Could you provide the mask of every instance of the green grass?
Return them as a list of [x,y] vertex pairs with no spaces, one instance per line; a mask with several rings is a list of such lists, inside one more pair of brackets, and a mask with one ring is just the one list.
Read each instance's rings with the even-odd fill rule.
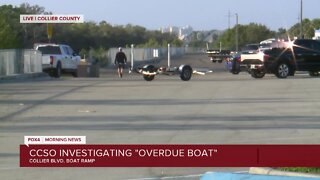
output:
[[311,168],[301,167],[285,167],[283,168],[276,168],[279,170],[283,171],[296,172],[305,173],[316,174],[320,174],[320,167]]

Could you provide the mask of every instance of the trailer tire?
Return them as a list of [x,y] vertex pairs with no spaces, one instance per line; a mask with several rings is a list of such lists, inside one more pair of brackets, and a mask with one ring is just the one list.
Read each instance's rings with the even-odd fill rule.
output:
[[[145,71],[151,72],[149,73],[155,72],[155,67],[152,65],[145,65],[143,68],[144,72]],[[143,75],[144,80],[148,81],[152,81],[155,77],[155,75]]]
[[181,80],[185,81],[189,81],[191,79],[193,71],[192,70],[191,66],[187,65],[181,65],[179,68],[180,76]]

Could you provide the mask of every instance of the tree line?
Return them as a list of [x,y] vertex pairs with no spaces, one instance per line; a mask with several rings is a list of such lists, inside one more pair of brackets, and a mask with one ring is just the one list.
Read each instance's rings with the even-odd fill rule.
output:
[[[53,24],[53,35],[51,41],[55,42],[68,44],[74,48],[78,52],[83,52],[88,51],[91,49],[102,49],[106,50],[112,47],[116,47],[120,46],[125,47],[130,46],[134,43],[136,47],[143,47],[147,46],[158,47],[167,46],[168,42],[175,46],[182,46],[182,43],[175,34],[165,33],[161,33],[160,31],[152,30],[147,30],[146,28],[129,24],[122,26],[114,26],[104,21],[98,23],[94,22],[87,22],[80,24]],[[20,24],[20,14],[53,14],[50,12],[46,12],[44,8],[37,5],[32,6],[27,3],[24,3],[17,7],[10,5],[6,5],[0,6],[0,49],[17,48],[32,48],[34,43],[44,42],[48,42],[47,33],[47,24]]]
[[[288,39],[292,40],[295,38],[300,38],[300,23],[297,23],[287,30],[288,29],[281,28],[277,31],[273,31],[268,28],[264,25],[255,23],[251,23],[247,25],[238,25],[232,28],[225,31],[221,36],[217,37],[212,45],[214,48],[218,48],[221,44],[224,49],[232,49],[232,50],[236,49],[236,31],[238,31],[238,43],[240,48],[247,44],[254,43],[258,43],[263,40],[271,38],[282,39]],[[303,31],[302,38],[310,39],[314,37],[314,33],[316,29],[320,29],[320,19],[308,20],[310,19],[304,19],[302,23]]]
[[[281,28],[277,31],[273,31],[264,25],[255,23],[251,23],[247,25],[238,25],[230,29],[221,32],[213,30],[208,32],[196,31],[189,35],[186,41],[179,40],[176,34],[164,33],[159,31],[149,30],[143,27],[129,24],[127,25],[114,26],[104,21],[98,23],[94,22],[86,22],[82,24],[54,24],[52,42],[69,44],[78,52],[82,55],[92,52],[95,54],[100,54],[112,47],[130,47],[131,44],[135,44],[135,47],[166,47],[169,42],[174,46],[179,46],[187,45],[190,47],[200,47],[205,48],[208,41],[208,37],[211,33],[211,47],[217,48],[221,46],[225,49],[235,49],[235,44],[236,30],[238,30],[238,42],[240,47],[250,43],[256,43],[269,38],[287,38],[288,36],[292,39],[299,36],[300,32],[300,22],[288,29]],[[53,14],[50,12],[46,12],[44,8],[37,5],[32,6],[28,3],[24,3],[19,6],[15,7],[11,5],[4,5],[0,6],[0,49],[17,48],[32,48],[34,43],[44,42],[48,42],[47,33],[47,24],[22,24],[19,22],[20,14]],[[314,34],[314,30],[320,28],[320,19],[308,20],[310,19],[303,19],[304,38],[311,38]]]

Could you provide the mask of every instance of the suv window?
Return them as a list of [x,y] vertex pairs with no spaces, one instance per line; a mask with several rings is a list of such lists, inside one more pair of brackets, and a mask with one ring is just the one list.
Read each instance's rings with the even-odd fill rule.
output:
[[310,52],[308,53],[313,52],[320,52],[320,42],[312,40],[298,40],[294,43],[299,47],[295,47],[295,51],[299,52],[303,52],[305,53]]
[[312,42],[311,47],[314,51],[319,52],[320,52],[320,42],[318,41],[312,41],[313,43]]

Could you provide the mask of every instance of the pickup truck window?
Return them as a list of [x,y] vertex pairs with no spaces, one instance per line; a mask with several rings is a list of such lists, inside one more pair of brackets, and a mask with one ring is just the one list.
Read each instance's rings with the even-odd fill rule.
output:
[[68,48],[65,46],[62,47],[64,52],[68,55],[71,55],[71,53],[70,53]]
[[70,55],[73,55],[74,53],[73,49],[70,47],[68,47]]
[[42,52],[42,54],[61,54],[60,47],[58,46],[41,46],[43,47],[38,47],[38,50]]

